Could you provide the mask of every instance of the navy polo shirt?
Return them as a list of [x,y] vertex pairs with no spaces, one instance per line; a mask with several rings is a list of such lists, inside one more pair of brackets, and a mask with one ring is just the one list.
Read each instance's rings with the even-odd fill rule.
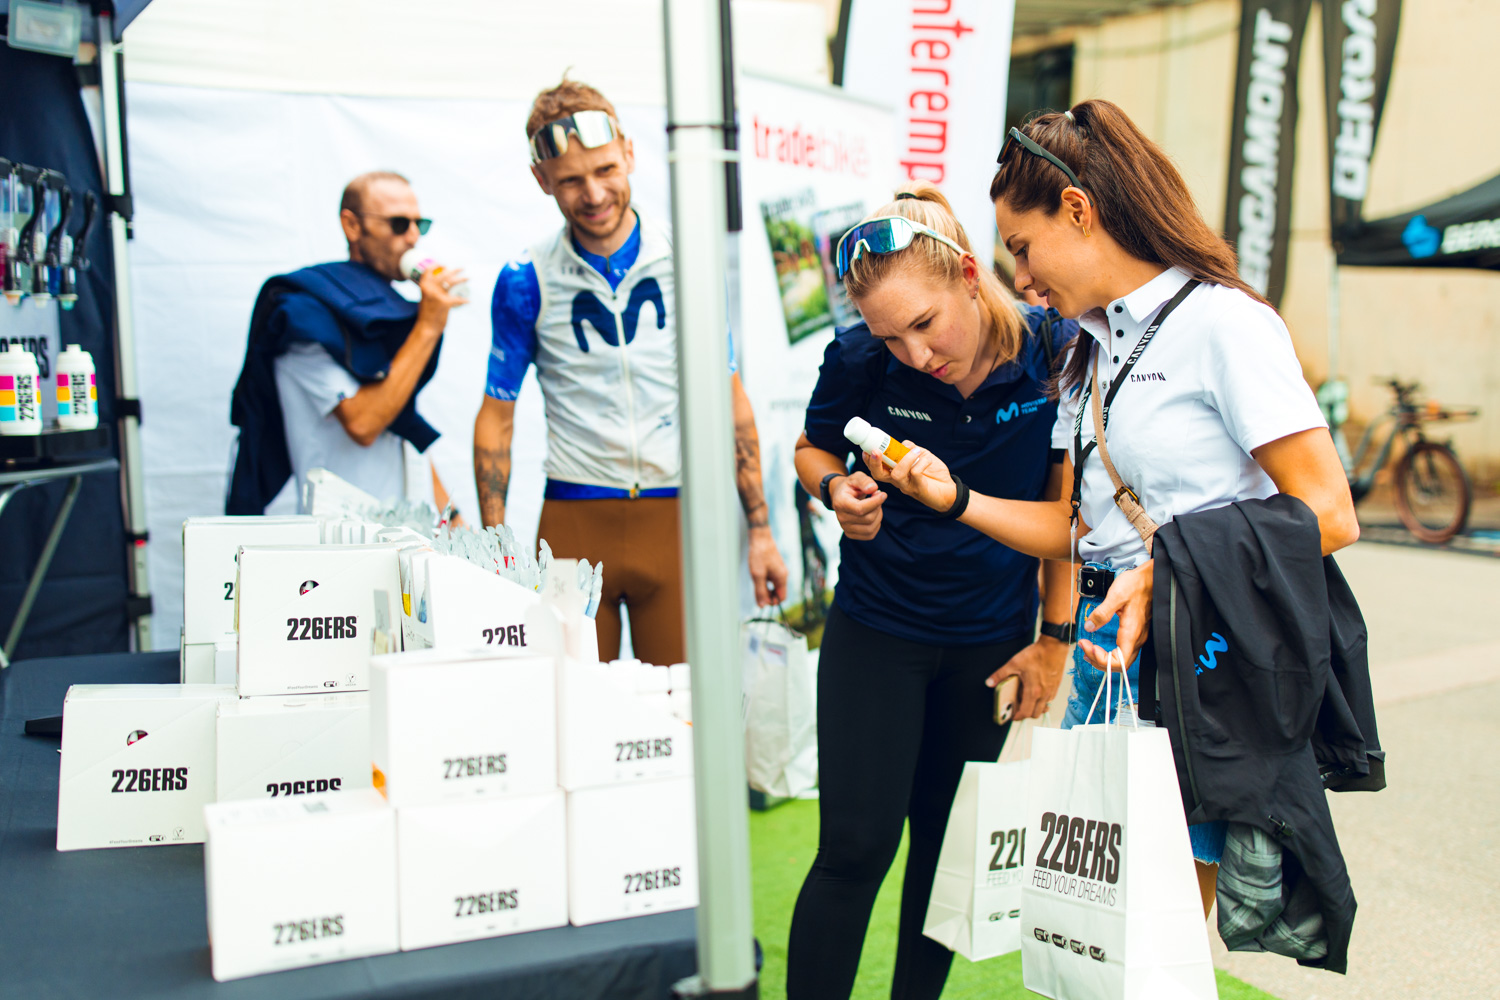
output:
[[[806,415],[805,435],[814,446],[855,461],[851,471],[869,471],[842,432],[849,419],[859,415],[897,440],[910,440],[934,453],[974,490],[992,496],[1028,501],[1042,499],[1050,465],[1051,433],[1058,405],[1047,397],[1048,355],[1041,338],[1046,311],[1022,306],[1029,332],[1017,358],[995,370],[967,400],[954,387],[899,362],[863,323],[838,333],[828,347]],[[879,534],[865,542],[842,537],[836,601],[843,612],[863,625],[900,638],[933,645],[968,646],[1002,642],[1033,634],[1038,604],[1037,559],[1022,554],[957,521],[944,519],[894,488],[882,486],[887,495]],[[1054,357],[1059,357],[1079,327],[1050,313]]]

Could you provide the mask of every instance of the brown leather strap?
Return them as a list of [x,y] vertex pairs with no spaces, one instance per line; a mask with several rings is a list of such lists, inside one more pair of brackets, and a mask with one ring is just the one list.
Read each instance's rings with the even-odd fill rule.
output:
[[1110,457],[1105,440],[1105,431],[1098,380],[1098,356],[1096,353],[1092,370],[1091,408],[1098,454],[1115,488],[1114,501],[1140,535],[1148,553],[1152,550],[1153,536],[1158,527],[1142,505],[1137,495],[1123,482]]

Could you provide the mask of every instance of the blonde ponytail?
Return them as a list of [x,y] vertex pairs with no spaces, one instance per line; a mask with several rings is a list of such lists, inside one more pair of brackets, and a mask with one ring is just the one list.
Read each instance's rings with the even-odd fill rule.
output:
[[[851,266],[844,280],[847,293],[857,302],[896,271],[911,268],[934,282],[963,283],[961,259],[949,248],[931,238],[917,238],[905,249],[889,254],[863,253]],[[914,181],[898,187],[895,199],[866,217],[901,216],[938,232],[972,253],[972,246],[946,198],[935,185],[927,181]],[[1014,359],[1020,351],[1024,336],[1024,320],[993,270],[980,265],[979,270],[979,301],[988,318],[998,366]]]

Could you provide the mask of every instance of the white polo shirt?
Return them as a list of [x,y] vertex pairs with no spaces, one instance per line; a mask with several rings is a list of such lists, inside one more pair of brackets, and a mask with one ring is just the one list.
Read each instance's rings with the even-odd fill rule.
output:
[[[1111,459],[1124,482],[1135,491],[1153,520],[1162,525],[1178,515],[1221,507],[1236,501],[1274,496],[1278,489],[1250,455],[1254,449],[1291,434],[1327,425],[1310,388],[1305,381],[1288,332],[1278,313],[1237,290],[1207,282],[1194,289],[1161,326],[1114,398],[1106,431]],[[1161,308],[1190,278],[1173,267],[1119,300],[1080,316],[1081,338],[1091,336],[1098,345],[1100,389],[1104,394]],[[1096,451],[1085,462],[1080,518],[1091,529],[1078,543],[1084,561],[1107,562],[1117,571],[1141,566],[1149,557],[1139,534],[1114,504],[1112,482]],[[1053,447],[1067,450],[1075,463],[1074,428],[1081,392],[1075,387],[1062,399],[1053,433]],[[1092,413],[1084,412],[1081,439],[1085,447],[1094,439]]]

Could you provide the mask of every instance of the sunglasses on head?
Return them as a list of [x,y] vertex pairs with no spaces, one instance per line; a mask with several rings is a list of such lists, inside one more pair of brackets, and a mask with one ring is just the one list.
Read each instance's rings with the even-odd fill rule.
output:
[[877,254],[889,254],[907,248],[918,235],[925,235],[947,246],[960,255],[968,253],[954,241],[927,227],[901,216],[886,216],[865,221],[848,230],[840,240],[835,253],[835,261],[838,278],[843,279],[854,261],[867,251]]
[[373,213],[359,212],[362,217],[376,217],[385,219],[394,235],[400,236],[405,234],[411,225],[416,225],[419,235],[426,235],[432,224],[432,220],[427,218],[396,216],[378,216]]
[[585,148],[596,148],[607,144],[622,135],[618,124],[608,112],[598,110],[582,111],[548,122],[532,133],[529,139],[533,162],[539,162],[564,155],[569,147],[569,135],[573,136]]
[[1077,176],[1063,161],[1021,132],[1019,128],[1011,127],[997,159],[997,165],[1003,165],[1012,149],[1018,145],[1025,150],[1050,162],[1065,174],[1072,186],[1082,189]]

